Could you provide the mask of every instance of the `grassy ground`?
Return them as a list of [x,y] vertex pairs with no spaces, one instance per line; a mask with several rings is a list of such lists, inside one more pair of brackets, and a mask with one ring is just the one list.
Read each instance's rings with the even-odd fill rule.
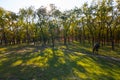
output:
[[[91,46],[87,45],[84,44],[84,45],[76,43],[68,46],[68,48],[62,45],[57,45],[57,46],[53,52],[53,49],[51,48],[45,48],[38,46],[19,45],[6,47],[0,47],[0,80],[120,80],[120,63],[119,61],[115,61],[111,59],[108,59],[100,57],[96,57],[95,55],[91,55],[92,53],[92,51]],[[113,57],[119,58],[120,60],[120,51],[118,48],[116,51],[112,51],[109,47],[102,47],[99,52],[99,55],[103,55]]]

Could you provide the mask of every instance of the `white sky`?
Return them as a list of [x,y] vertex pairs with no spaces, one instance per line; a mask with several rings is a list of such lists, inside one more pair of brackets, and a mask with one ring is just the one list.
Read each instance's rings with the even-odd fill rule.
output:
[[48,4],[52,4],[51,3],[56,5],[58,9],[63,10],[61,11],[66,10],[73,9],[76,5],[76,7],[80,7],[83,3],[87,2],[90,3],[93,1],[91,0],[0,0],[0,7],[2,7],[7,10],[13,11],[14,12],[18,12],[19,10],[19,8],[23,8],[31,6],[31,5],[35,7],[36,9],[40,7],[41,6],[47,6]]

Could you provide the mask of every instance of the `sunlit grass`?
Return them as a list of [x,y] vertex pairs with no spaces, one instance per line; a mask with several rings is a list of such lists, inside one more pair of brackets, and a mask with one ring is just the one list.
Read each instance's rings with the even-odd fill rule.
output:
[[102,55],[108,56],[108,55],[112,57],[120,58],[120,51],[119,47],[116,47],[115,50],[112,50],[110,46],[104,46],[106,47],[101,47],[100,52],[98,52]]
[[[92,54],[92,47],[89,45],[84,44],[80,44],[77,42],[73,43],[75,44],[71,44],[67,47],[63,45],[57,45],[55,49],[51,48],[52,47],[42,49],[39,47],[24,45],[8,47],[1,47],[0,50],[1,51],[0,56],[0,79],[7,80],[14,80],[18,79],[23,80],[118,80],[120,79],[119,75],[120,73],[119,68],[120,70],[120,62],[119,62],[112,60],[106,59],[101,57],[97,57]],[[103,55],[110,56],[114,57],[119,56],[119,49],[116,51],[109,51],[110,48],[107,48],[107,50],[102,47],[101,46],[99,53],[99,55]],[[8,53],[10,54],[5,54]]]
[[0,51],[5,51],[7,49],[5,48],[0,48]]
[[21,64],[22,64],[23,61],[21,60],[19,60],[15,62],[11,65],[13,66],[17,66]]
[[[72,61],[76,63],[77,67],[78,68],[73,67],[73,72],[77,77],[87,80],[85,79],[96,80],[103,79],[108,80],[119,79],[119,78],[118,74],[120,73],[119,70],[119,68],[118,68],[120,65],[119,63],[117,67],[115,63],[114,65],[114,61],[112,64],[109,60],[105,60],[101,58],[96,58],[88,56],[83,54],[84,55],[78,56],[74,55],[70,56],[72,55],[69,56],[71,61],[72,58]],[[80,71],[79,68],[79,67],[81,67]],[[113,71],[114,70],[116,71]]]
[[63,57],[64,55],[63,51],[61,50],[57,50],[56,52],[55,50],[55,55],[59,57]]

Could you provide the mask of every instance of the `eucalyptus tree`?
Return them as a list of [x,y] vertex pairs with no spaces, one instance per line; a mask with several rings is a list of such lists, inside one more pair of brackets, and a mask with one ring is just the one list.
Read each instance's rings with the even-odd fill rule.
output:
[[114,12],[115,12],[115,8],[113,4],[113,0],[109,0],[106,2],[107,10],[107,16],[106,20],[107,18],[106,23],[109,30],[110,38],[110,39],[112,47],[112,50],[114,50],[114,31],[116,28],[116,19],[115,21],[116,16]]
[[56,30],[55,32],[56,23],[55,25],[55,20],[51,20],[53,21],[49,21],[49,31],[52,43],[52,47],[54,48],[55,44],[55,37],[56,33],[55,35]]
[[86,34],[85,36],[86,30],[85,29],[86,25],[85,16],[83,12],[83,9],[81,8],[76,8],[73,10],[72,17],[72,27],[74,28],[73,31],[77,33],[75,35],[77,36],[75,37],[79,39],[79,43],[80,42],[84,43],[85,42]]
[[10,11],[6,11],[1,8],[0,9],[0,28],[1,32],[0,30],[1,34],[0,32],[1,36],[1,43],[7,44],[10,43],[8,44],[14,43],[15,45],[15,36],[16,38],[15,34],[16,35],[14,31],[15,31],[15,27],[16,19],[17,17],[15,13]]
[[[94,20],[95,14],[94,16],[95,8],[93,8],[97,6],[90,6],[89,8],[88,3],[85,3],[82,8],[82,10],[84,18],[85,23],[89,31],[90,35],[92,38],[92,45],[94,45],[95,39],[95,26],[94,28],[95,24]],[[83,22],[83,21],[82,20],[82,22]]]
[[65,26],[67,18],[64,13],[61,17],[62,21],[62,25],[64,27],[61,29],[64,29],[63,31],[64,36],[63,34],[64,38],[64,43],[66,46],[66,42],[67,38],[66,39],[67,34],[66,30],[63,28],[65,28]]
[[0,10],[1,14],[0,12],[0,18],[1,24],[0,22],[1,30],[2,35],[1,33],[2,37],[1,43],[5,44],[6,46],[8,43],[8,41],[9,37],[8,39],[10,31],[9,29],[10,29],[9,25],[10,21],[9,18],[10,20],[10,12],[9,11],[5,11],[5,10],[1,8]]
[[62,13],[60,10],[56,9],[55,9],[53,13],[55,21],[56,34],[55,32],[57,40],[60,41],[60,37],[61,33],[60,35],[61,24],[60,17]]
[[0,7],[0,39],[1,39],[0,43],[2,44],[6,44],[7,42],[6,38],[7,39],[6,37],[5,26],[5,10],[4,9]]
[[18,15],[17,14],[13,12],[9,12],[8,18],[9,20],[8,24],[9,28],[9,29],[12,34],[8,36],[11,36],[13,38],[10,40],[11,41],[9,42],[14,44],[20,42],[19,39],[20,41],[19,36],[21,36],[17,33],[19,33],[19,29],[16,23],[17,23],[18,19]]
[[49,31],[51,35],[52,44],[53,48],[55,46],[55,42],[56,38],[59,38],[60,34],[60,27],[59,22],[59,18],[61,14],[61,12],[56,8],[57,7],[53,4],[48,5],[50,6],[50,11],[48,11],[49,20],[48,18],[49,26],[48,24],[49,28]]
[[[106,5],[106,1],[104,0],[102,2],[98,3],[98,8],[96,12],[96,16],[97,14],[96,18],[97,28],[98,29],[97,32],[97,38],[100,43],[102,41],[102,44],[103,42],[102,40],[103,40],[103,37],[105,39],[105,36],[102,34],[105,34],[105,29],[107,31],[105,27],[106,27],[105,20],[106,22],[106,18],[108,15],[107,14]],[[104,40],[104,41],[105,41],[106,40]]]
[[[24,19],[24,15],[23,17],[24,14],[25,16],[24,9],[20,9],[18,15],[18,20],[16,24],[16,26],[17,26],[19,31],[18,34],[19,36],[20,34],[19,38],[21,43],[27,42],[26,41],[26,32],[25,23],[26,23]],[[19,42],[18,41],[18,43],[19,43]]]
[[27,36],[27,34],[26,33],[28,32],[28,29],[25,25],[25,24],[27,20],[26,15],[27,13],[25,9],[23,8],[19,10],[19,16],[20,22],[22,27],[25,32],[24,34],[26,34],[26,35],[25,35],[23,40],[25,41],[23,42],[27,42],[26,38]]
[[30,31],[31,27],[32,26],[30,26],[32,22],[32,19],[34,12],[33,8],[34,9],[31,5],[31,7],[29,7],[25,9],[24,8],[20,9],[19,14],[21,18],[19,19],[23,20],[24,24],[25,23],[24,27],[26,31],[26,42],[29,43],[30,43],[31,37],[30,39],[31,35],[31,29]]
[[42,6],[38,9],[37,10],[37,15],[38,19],[37,23],[39,28],[40,28],[40,32],[39,30],[40,34],[40,39],[42,43],[43,46],[46,45],[47,41],[47,36],[45,31],[46,31],[47,24],[46,24],[48,17],[47,16],[46,7]]
[[64,41],[64,45],[68,46],[67,45],[67,41],[68,35],[70,29],[71,21],[72,23],[71,16],[71,12],[69,11],[65,11],[61,16],[63,28],[63,33]]
[[117,42],[120,48],[120,34],[119,36],[120,32],[120,1],[118,0],[115,1],[117,2],[116,7],[117,9],[115,15],[117,16],[116,21],[117,19],[117,27],[116,36]]

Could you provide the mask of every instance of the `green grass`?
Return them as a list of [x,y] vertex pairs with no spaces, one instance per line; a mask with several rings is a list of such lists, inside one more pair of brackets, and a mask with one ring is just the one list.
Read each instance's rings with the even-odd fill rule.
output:
[[[119,61],[115,61],[110,59],[106,59],[101,57],[97,57],[93,55],[90,54],[92,54],[92,50],[90,45],[84,44],[74,43],[76,44],[70,44],[69,47],[66,47],[62,45],[57,45],[57,46],[54,50],[54,52],[52,48],[49,48],[51,47],[45,48],[37,46],[20,45],[4,47],[0,47],[0,80],[120,80],[120,75],[119,77],[120,71],[120,63]],[[119,53],[120,50],[118,49],[115,51],[110,51],[110,48],[108,47],[102,47],[99,52],[100,55],[104,55],[107,56],[120,58]]]

